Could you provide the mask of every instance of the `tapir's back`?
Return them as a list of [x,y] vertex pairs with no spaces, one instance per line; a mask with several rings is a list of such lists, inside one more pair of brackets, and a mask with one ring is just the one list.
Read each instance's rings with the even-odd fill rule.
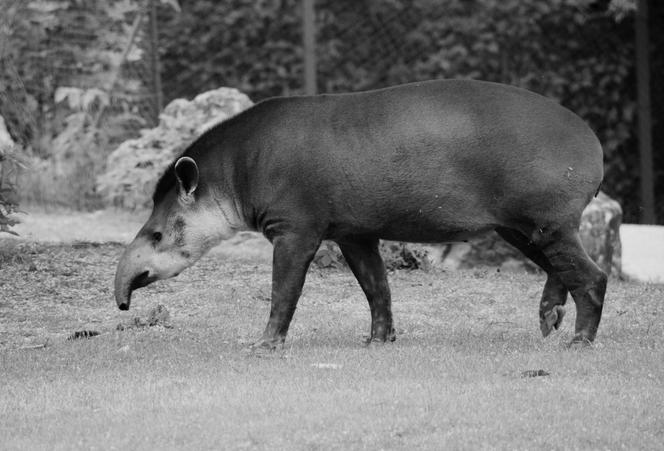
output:
[[507,222],[520,220],[515,216],[539,214],[544,222],[548,216],[567,214],[572,218],[579,215],[602,179],[602,152],[596,137],[581,119],[551,100],[525,90],[493,83],[464,80],[449,80],[418,83],[364,93],[291,98],[270,101],[262,107],[266,113],[253,123],[258,136],[271,136],[270,143],[253,143],[253,149],[260,148],[269,164],[263,167],[259,176],[270,180],[271,202],[299,202],[307,206],[315,205],[316,217],[327,218],[333,229],[339,231],[376,233],[386,238],[420,241],[438,241],[444,231],[450,238],[457,233],[491,228]]
[[330,154],[343,161],[346,157],[355,165],[363,161],[385,172],[403,173],[405,166],[414,165],[418,171],[434,167],[439,171],[470,163],[474,179],[482,169],[492,173],[516,164],[516,168],[548,172],[560,164],[579,166],[601,172],[602,151],[596,136],[579,117],[551,100],[529,91],[501,84],[466,80],[449,80],[418,83],[363,93],[303,98],[302,102],[311,102],[303,111],[299,123],[309,125],[310,151]]

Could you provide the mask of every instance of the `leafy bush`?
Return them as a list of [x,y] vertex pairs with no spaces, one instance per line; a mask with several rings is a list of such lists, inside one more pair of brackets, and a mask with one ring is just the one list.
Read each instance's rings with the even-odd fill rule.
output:
[[253,99],[262,99],[270,96],[302,93],[303,75],[301,36],[300,0],[255,1],[249,0],[218,1],[212,0],[180,0],[181,12],[177,14],[168,9],[163,8],[159,22],[162,74],[165,95],[170,98],[190,98],[201,92],[224,86],[234,87],[247,94]]
[[0,232],[4,232],[12,234],[17,234],[10,228],[18,222],[8,216],[18,211],[18,199],[15,180],[17,171],[22,164],[17,147],[11,140],[8,135],[5,138],[4,121],[0,115]]
[[[8,127],[30,161],[27,169],[20,176],[22,201],[46,204],[63,204],[78,208],[93,208],[101,206],[95,188],[96,176],[103,168],[109,151],[137,128],[146,124],[134,104],[135,97],[146,89],[142,79],[126,69],[128,65],[146,58],[141,41],[145,40],[144,32],[130,24],[147,23],[138,20],[145,3],[134,0],[64,0],[60,1],[38,0],[27,2],[15,0],[0,0],[3,11],[0,21],[0,113],[7,119]],[[130,35],[134,37],[134,45],[127,47]]]
[[22,199],[27,202],[45,205],[62,205],[82,209],[98,208],[102,205],[95,189],[95,175],[105,166],[105,158],[109,144],[109,135],[106,129],[98,126],[95,112],[107,102],[107,97],[101,90],[95,89],[86,90],[68,87],[56,90],[55,99],[58,105],[58,114],[62,119],[62,128],[53,136],[48,138],[49,150],[47,154],[32,153],[27,159],[29,165],[21,172],[20,181],[22,188]]

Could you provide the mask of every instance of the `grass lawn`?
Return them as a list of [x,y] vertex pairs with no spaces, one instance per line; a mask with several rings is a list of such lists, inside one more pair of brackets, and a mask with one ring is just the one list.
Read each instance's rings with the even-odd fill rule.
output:
[[[664,286],[610,281],[602,323],[594,347],[569,350],[565,345],[573,336],[574,308],[570,299],[563,328],[545,340],[539,334],[537,311],[544,275],[496,272],[494,268],[452,273],[395,272],[390,275],[398,340],[392,344],[365,346],[361,343],[370,326],[367,302],[349,271],[311,269],[284,349],[263,357],[246,352],[247,346],[260,336],[269,312],[270,264],[263,259],[238,258],[215,252],[174,280],[161,282],[136,292],[129,312],[118,311],[112,298],[112,281],[121,246],[46,246],[8,243],[0,255],[0,449],[496,449],[661,449],[664,439]],[[118,323],[126,324],[158,303],[170,310],[172,329],[158,326],[115,330]],[[77,330],[94,330],[102,333],[91,339],[65,340]],[[527,370],[544,370],[548,376],[523,377]]]

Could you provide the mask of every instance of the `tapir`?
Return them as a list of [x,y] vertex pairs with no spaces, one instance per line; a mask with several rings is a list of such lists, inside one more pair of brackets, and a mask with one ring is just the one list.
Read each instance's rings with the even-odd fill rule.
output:
[[544,337],[560,325],[568,292],[572,295],[577,311],[573,343],[593,342],[601,319],[607,277],[582,248],[578,233],[582,211],[598,190],[603,177],[603,152],[598,139],[582,119],[554,101],[524,89],[496,83],[466,80],[437,80],[356,93],[270,98],[207,130],[170,164],[155,186],[151,216],[119,259],[115,281],[115,296],[119,309],[128,310],[133,290],[176,275],[202,257],[212,247],[242,230],[261,231],[273,245],[271,307],[267,326],[254,347],[272,349],[284,342],[311,262],[322,240],[335,241],[368,300],[371,316],[370,341],[385,342],[395,338],[390,292],[385,267],[378,249],[379,239],[413,242],[438,243],[465,240],[477,233],[493,230],[542,268],[547,274],[539,309],[540,327]]

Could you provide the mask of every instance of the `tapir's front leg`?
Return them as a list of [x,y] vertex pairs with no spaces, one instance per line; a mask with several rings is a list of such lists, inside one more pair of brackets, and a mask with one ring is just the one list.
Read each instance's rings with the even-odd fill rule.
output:
[[280,344],[284,343],[305,279],[307,270],[320,244],[321,240],[306,233],[279,235],[273,239],[273,269],[271,307],[269,320],[262,337],[252,348],[274,349]]

